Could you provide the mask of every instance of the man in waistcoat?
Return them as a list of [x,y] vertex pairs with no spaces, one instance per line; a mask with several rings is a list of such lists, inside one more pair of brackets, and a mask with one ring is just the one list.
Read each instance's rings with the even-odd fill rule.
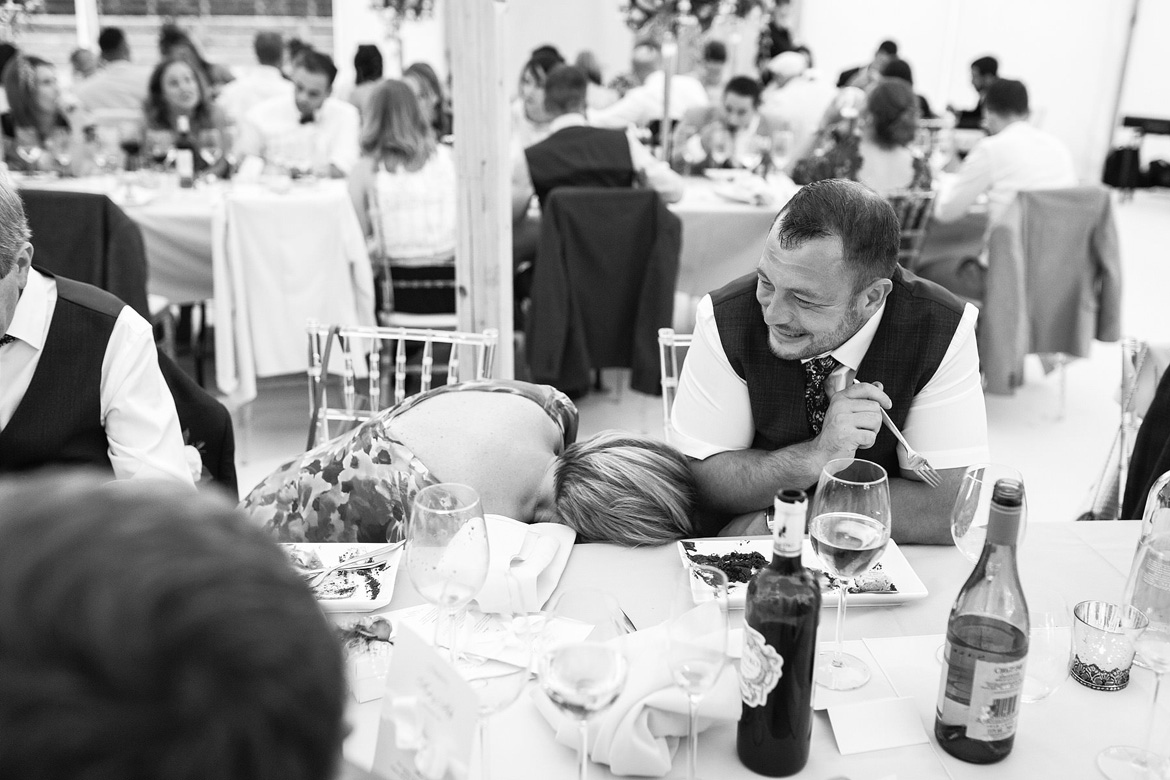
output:
[[61,278],[33,267],[31,237],[21,200],[6,181],[0,180],[0,473],[26,471],[49,465],[84,465],[111,472],[114,478],[163,478],[194,486],[184,455],[182,436],[173,398],[160,372],[151,325],[122,301],[96,287]]
[[[770,231],[757,271],[705,297],[698,308],[694,342],[686,360],[673,410],[671,442],[691,458],[706,511],[718,519],[707,531],[715,531],[728,517],[764,510],[780,488],[814,489],[823,466],[834,458],[860,457],[883,465],[890,477],[894,540],[915,543],[949,543],[949,513],[966,465],[988,459],[986,420],[975,338],[976,309],[940,287],[913,276],[896,265],[900,225],[891,207],[873,191],[855,182],[828,180],[806,186],[781,210]],[[942,486],[933,489],[906,468],[906,455],[881,421],[884,408],[912,446],[942,474]],[[736,522],[734,531],[757,530],[758,523]]]

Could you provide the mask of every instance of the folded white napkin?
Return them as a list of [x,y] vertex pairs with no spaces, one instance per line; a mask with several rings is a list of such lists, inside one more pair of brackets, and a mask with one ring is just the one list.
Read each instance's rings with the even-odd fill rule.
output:
[[[548,523],[525,524],[502,515],[485,515],[490,555],[488,577],[474,600],[483,613],[525,614],[541,610],[555,589],[571,554],[576,532],[567,526]],[[507,581],[510,573],[513,582]]]
[[[665,660],[668,648],[668,624],[662,625],[617,638],[630,667],[625,688],[611,707],[589,720],[589,755],[594,762],[608,765],[613,774],[662,777],[669,771],[679,738],[688,734],[688,703],[685,695],[674,683]],[[736,721],[741,715],[741,702],[736,670],[729,660],[713,688],[701,700],[697,727],[701,731],[720,721]],[[555,730],[557,742],[576,748],[580,744],[578,722],[558,709],[539,688],[534,686],[532,694],[537,708]]]

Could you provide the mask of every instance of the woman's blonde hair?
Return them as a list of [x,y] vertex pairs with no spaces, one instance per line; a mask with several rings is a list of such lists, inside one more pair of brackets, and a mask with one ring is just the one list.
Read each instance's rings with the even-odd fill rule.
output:
[[429,159],[435,148],[435,142],[432,130],[421,112],[419,101],[412,89],[404,81],[388,79],[379,84],[371,93],[364,114],[364,122],[361,135],[361,149],[367,155],[389,162],[402,164],[409,168],[419,168]]
[[562,522],[576,530],[579,541],[602,541],[630,546],[657,545],[694,535],[697,500],[697,485],[687,460],[679,451],[657,440],[610,430],[569,446],[560,457],[555,471],[555,497],[556,511]]

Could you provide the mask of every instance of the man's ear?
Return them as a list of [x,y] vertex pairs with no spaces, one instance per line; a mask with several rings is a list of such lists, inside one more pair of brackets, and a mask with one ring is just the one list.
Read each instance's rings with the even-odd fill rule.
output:
[[15,269],[20,289],[23,289],[26,284],[34,252],[34,249],[31,243],[25,242],[17,252],[15,258],[16,267]]
[[882,305],[892,290],[893,282],[888,278],[882,278],[875,281],[861,293],[862,301],[862,314],[867,317],[872,316]]

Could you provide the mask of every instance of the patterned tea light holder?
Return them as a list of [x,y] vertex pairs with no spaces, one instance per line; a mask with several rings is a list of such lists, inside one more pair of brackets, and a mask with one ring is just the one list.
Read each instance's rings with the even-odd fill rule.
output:
[[1094,690],[1117,691],[1127,686],[1135,653],[1135,641],[1148,625],[1148,618],[1140,611],[1128,606],[1099,601],[1083,601],[1074,606],[1074,652],[1069,674],[1079,683]]

